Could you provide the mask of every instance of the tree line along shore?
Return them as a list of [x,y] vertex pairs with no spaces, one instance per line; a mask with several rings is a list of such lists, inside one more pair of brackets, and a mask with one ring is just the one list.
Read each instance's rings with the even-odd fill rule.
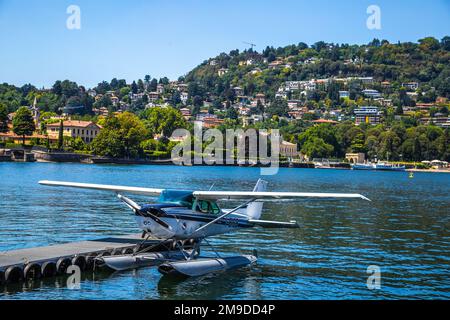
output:
[[[450,161],[449,105],[450,91],[450,37],[445,37],[440,41],[429,36],[414,43],[393,43],[375,39],[366,45],[333,44],[318,42],[310,46],[303,43],[279,48],[267,47],[261,53],[251,49],[243,51],[233,50],[205,61],[184,76],[172,81],[166,78],[155,79],[148,75],[143,79],[128,83],[120,78],[104,81],[89,89],[68,80],[58,81],[49,89],[39,89],[30,84],[19,87],[0,83],[0,148],[12,148],[24,143],[54,150],[95,155],[100,157],[138,159],[169,159],[172,149],[179,141],[171,139],[172,132],[179,127],[192,131],[194,123],[201,123],[205,129],[216,128],[223,132],[230,129],[280,130],[282,141],[295,145],[295,158],[306,162],[316,158],[334,158],[344,160],[347,153],[364,153],[367,159],[417,163],[426,160]],[[83,133],[96,131],[94,136]],[[365,111],[376,112],[361,115]]]

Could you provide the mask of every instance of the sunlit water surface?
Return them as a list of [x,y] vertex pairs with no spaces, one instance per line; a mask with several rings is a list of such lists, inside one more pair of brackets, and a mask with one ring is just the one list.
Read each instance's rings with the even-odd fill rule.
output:
[[[282,221],[296,220],[302,228],[294,230],[253,229],[214,238],[210,241],[221,254],[228,255],[251,253],[253,249],[258,249],[259,259],[257,266],[226,273],[222,275],[188,279],[184,281],[162,278],[154,267],[113,274],[84,274],[80,290],[68,290],[63,279],[51,279],[27,285],[0,288],[0,299],[387,299],[415,299],[450,298],[450,174],[416,173],[413,179],[408,178],[408,173],[335,170],[281,169],[278,175],[263,177],[269,181],[269,191],[330,192],[362,193],[374,202],[356,201],[305,200],[299,203],[286,202],[265,204],[263,218]],[[92,165],[39,163],[0,163],[0,251],[56,244],[138,232],[131,212],[110,193],[38,186],[37,181],[44,179],[163,188],[199,189],[228,190],[251,190],[261,174],[258,168]],[[372,265],[381,267],[381,289],[368,290],[366,281],[368,277],[367,268]],[[133,196],[139,202],[145,202],[145,197]]]

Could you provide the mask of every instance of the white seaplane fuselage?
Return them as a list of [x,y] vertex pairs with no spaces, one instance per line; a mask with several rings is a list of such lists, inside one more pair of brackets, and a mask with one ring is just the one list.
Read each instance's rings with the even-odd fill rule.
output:
[[[156,205],[150,205],[144,206],[140,212],[143,215],[136,215],[136,221],[142,230],[160,239],[172,239],[182,240],[196,238],[203,238],[216,235],[228,233],[244,228],[248,228],[255,227],[253,223],[249,222],[249,218],[240,213],[232,213],[216,222],[203,230],[196,232],[198,229],[211,222],[225,212],[220,209],[214,213],[204,213],[182,206],[166,204],[160,204]],[[152,210],[152,214],[157,216],[160,221],[155,220],[153,217],[144,215],[147,210]],[[162,225],[161,221],[167,225]]]
[[[196,239],[203,239],[211,236],[233,232],[245,228],[251,228],[257,226],[267,228],[298,228],[296,221],[284,222],[260,220],[264,201],[287,199],[314,198],[369,199],[359,194],[324,193],[284,192],[266,192],[267,182],[259,179],[252,191],[223,191],[179,190],[107,185],[91,184],[72,182],[50,181],[45,180],[38,183],[45,185],[60,187],[68,187],[115,192],[121,201],[125,203],[135,214],[137,223],[142,230],[153,236],[164,240],[173,239],[177,240]],[[122,192],[154,197],[158,197],[158,203],[141,206],[132,200],[122,195]],[[216,201],[230,201],[246,201],[232,210],[220,209]]]

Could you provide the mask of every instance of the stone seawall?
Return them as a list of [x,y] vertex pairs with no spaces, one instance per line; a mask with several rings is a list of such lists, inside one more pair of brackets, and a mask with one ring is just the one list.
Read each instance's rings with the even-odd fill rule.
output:
[[72,153],[52,153],[37,151],[33,151],[34,156],[37,161],[56,162],[88,162],[91,157],[91,155]]
[[0,162],[8,162],[12,161],[11,155],[0,155]]

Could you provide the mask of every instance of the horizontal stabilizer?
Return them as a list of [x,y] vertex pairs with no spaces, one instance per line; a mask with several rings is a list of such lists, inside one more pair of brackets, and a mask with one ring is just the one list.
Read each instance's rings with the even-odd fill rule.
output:
[[248,222],[254,224],[255,226],[259,226],[265,228],[298,228],[300,227],[296,221],[284,222],[269,221],[261,220],[248,220]]

